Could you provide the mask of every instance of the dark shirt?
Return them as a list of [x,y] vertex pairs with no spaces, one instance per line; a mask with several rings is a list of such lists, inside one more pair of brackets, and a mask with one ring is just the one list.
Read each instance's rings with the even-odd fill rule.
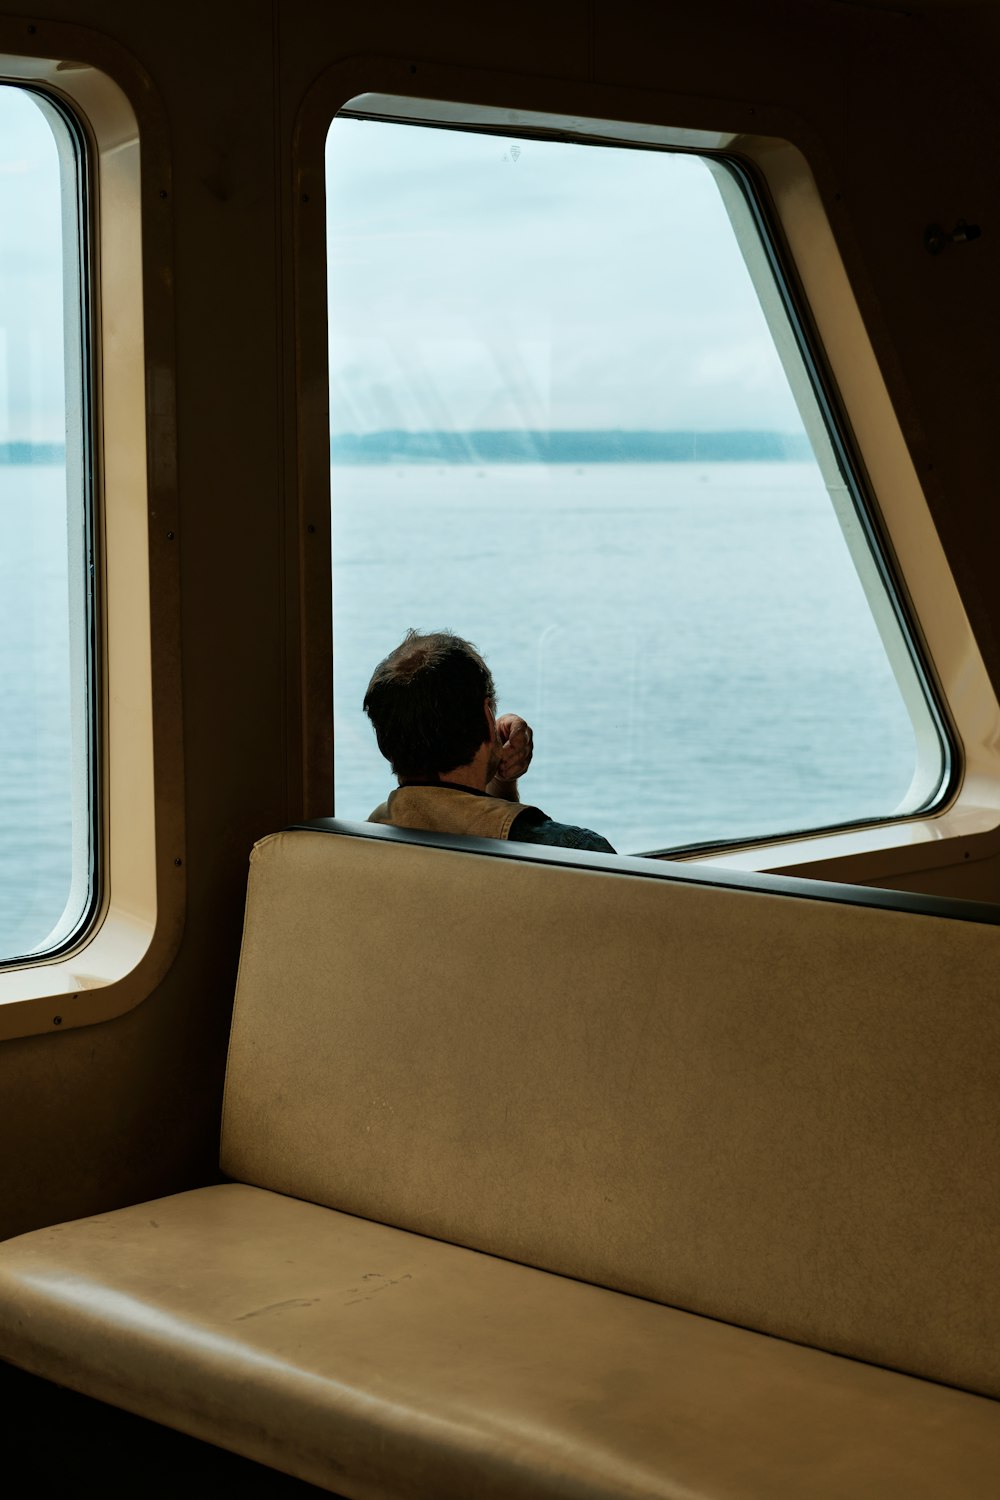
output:
[[508,840],[543,845],[598,852],[616,853],[615,849],[605,838],[587,828],[563,824],[552,820],[535,808],[529,807],[514,820],[508,834]]

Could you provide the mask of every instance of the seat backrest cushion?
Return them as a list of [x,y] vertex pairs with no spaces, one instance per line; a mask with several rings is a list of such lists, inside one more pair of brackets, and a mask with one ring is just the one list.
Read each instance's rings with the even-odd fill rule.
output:
[[288,831],[263,841],[253,856],[224,1104],[222,1168],[235,1179],[798,1341],[1000,1397],[1000,1184],[1000,931],[997,926],[623,873],[540,863],[307,831]]

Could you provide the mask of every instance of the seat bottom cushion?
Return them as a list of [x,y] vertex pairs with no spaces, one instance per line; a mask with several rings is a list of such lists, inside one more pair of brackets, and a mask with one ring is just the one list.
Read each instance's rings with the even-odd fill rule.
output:
[[811,1500],[995,1499],[1000,1462],[1000,1403],[786,1342],[239,1184],[203,1189],[32,1233],[0,1245],[0,1358],[358,1500],[421,1496],[440,1500],[513,1500],[522,1496],[585,1500],[807,1497]]

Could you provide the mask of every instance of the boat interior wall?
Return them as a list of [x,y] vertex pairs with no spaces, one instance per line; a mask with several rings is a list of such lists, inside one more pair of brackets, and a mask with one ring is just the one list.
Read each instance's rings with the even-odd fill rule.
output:
[[[572,111],[601,95],[604,113],[790,138],[807,158],[992,687],[1000,692],[1000,627],[995,580],[1000,510],[995,504],[995,335],[1000,323],[1000,280],[994,266],[999,184],[995,170],[997,17],[990,5],[917,3],[904,9],[821,0],[705,0],[697,6],[641,0],[541,0],[522,13],[495,2],[385,0],[332,6],[324,0],[188,0],[140,5],[111,0],[20,0],[16,12],[0,14],[0,55],[91,63],[121,83],[147,133],[140,139],[143,279],[163,292],[173,333],[145,374],[145,413],[154,430],[163,389],[177,392],[171,460],[178,518],[168,542],[150,501],[150,545],[175,548],[177,577],[170,665],[184,719],[176,755],[154,744],[156,811],[185,836],[183,854],[158,838],[157,860],[170,869],[182,858],[187,892],[159,972],[122,1014],[82,1027],[69,994],[37,1035],[12,1037],[0,1046],[0,1236],[212,1181],[248,850],[268,830],[331,811],[329,618],[303,612],[302,579],[327,569],[328,482],[306,436],[327,402],[324,383],[301,364],[300,330],[323,327],[324,304],[301,300],[317,270],[299,265],[301,125],[335,69],[350,67],[355,93],[381,58],[378,88],[445,96],[488,87],[512,102]],[[938,866],[907,873],[861,859],[846,877],[993,902],[1000,891],[1000,840],[943,849]],[[932,973],[948,1014],[982,999],[966,954],[954,972],[955,945],[992,942],[992,929],[951,929],[935,918],[925,963],[904,970],[923,997]],[[983,226],[980,239],[928,254],[924,230],[965,220]],[[155,445],[147,456],[150,497],[167,493]],[[903,994],[894,987],[901,1033],[910,1025]],[[830,956],[849,965],[849,943]],[[935,1027],[929,998],[920,1024]]]

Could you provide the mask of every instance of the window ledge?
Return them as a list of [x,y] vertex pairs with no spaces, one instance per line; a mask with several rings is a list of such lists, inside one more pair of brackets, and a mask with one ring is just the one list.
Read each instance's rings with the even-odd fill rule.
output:
[[811,878],[861,884],[905,878],[925,871],[984,859],[1000,853],[1000,787],[992,787],[993,797],[979,796],[961,796],[945,811],[924,817],[805,835],[724,850],[670,855],[673,859],[731,870],[792,874]]

